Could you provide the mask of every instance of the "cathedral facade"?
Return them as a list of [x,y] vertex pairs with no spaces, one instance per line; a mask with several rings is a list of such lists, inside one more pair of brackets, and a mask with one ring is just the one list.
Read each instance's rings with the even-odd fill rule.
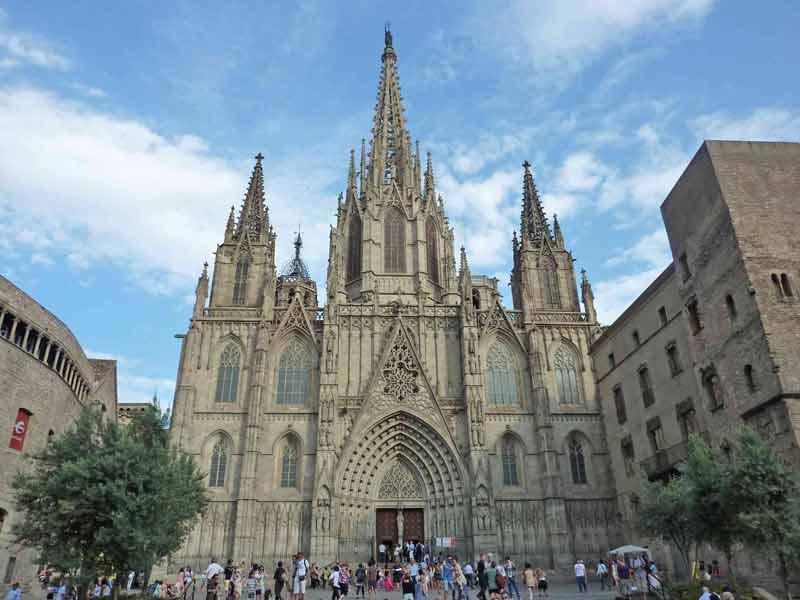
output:
[[620,522],[600,409],[588,349],[598,330],[591,287],[584,274],[579,297],[572,257],[557,221],[547,222],[528,162],[523,165],[520,233],[508,242],[513,253],[512,308],[503,307],[495,278],[472,274],[464,248],[457,252],[442,197],[437,195],[431,157],[423,159],[406,128],[391,34],[387,30],[371,142],[362,144],[359,163],[351,152],[346,194],[339,197],[336,224],[331,229],[324,300],[303,262],[298,234],[293,260],[279,271],[274,258],[279,237],[270,224],[259,154],[238,216],[232,208],[210,279],[206,269],[199,280],[192,320],[182,345],[171,430],[173,444],[194,455],[207,476],[211,503],[174,562],[202,566],[212,557],[270,564],[302,550],[316,564],[338,559],[363,561],[376,554],[377,545],[412,539],[464,558],[485,550],[555,568],[606,550],[617,542]]

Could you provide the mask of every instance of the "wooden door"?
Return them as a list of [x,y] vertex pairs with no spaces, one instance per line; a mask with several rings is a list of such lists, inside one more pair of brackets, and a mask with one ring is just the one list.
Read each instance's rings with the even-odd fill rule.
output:
[[383,543],[390,547],[396,544],[398,539],[397,518],[397,509],[377,509],[376,520],[376,544]]
[[424,516],[423,509],[404,509],[404,541],[412,541],[419,542],[425,540],[424,529]]

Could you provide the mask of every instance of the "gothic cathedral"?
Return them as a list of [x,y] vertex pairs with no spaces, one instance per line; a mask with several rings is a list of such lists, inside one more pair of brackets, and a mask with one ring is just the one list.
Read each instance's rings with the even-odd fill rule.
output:
[[301,551],[319,565],[337,559],[366,561],[380,544],[419,539],[439,550],[465,557],[485,550],[555,568],[602,552],[618,541],[619,515],[587,347],[598,331],[590,283],[582,277],[580,306],[572,257],[556,219],[548,224],[528,162],[523,165],[520,235],[513,238],[512,309],[502,306],[496,279],[471,273],[464,248],[457,256],[443,198],[437,195],[430,153],[423,168],[418,144],[413,149],[403,110],[391,33],[387,31],[370,146],[361,145],[360,166],[351,151],[346,194],[339,198],[336,224],[331,230],[324,304],[302,258],[299,234],[293,260],[279,272],[275,262],[276,240],[265,201],[261,154],[257,158],[239,216],[231,209],[222,243],[217,246],[212,282],[205,268],[198,282],[191,326],[183,340],[171,428],[172,443],[194,455],[206,474],[212,502],[174,561],[203,567],[211,557],[269,564]]

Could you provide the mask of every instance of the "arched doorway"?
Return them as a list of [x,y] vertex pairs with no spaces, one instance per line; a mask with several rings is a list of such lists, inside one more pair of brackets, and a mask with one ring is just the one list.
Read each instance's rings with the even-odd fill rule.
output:
[[[422,418],[401,409],[380,418],[365,431],[342,458],[337,475],[337,517],[340,531],[338,543],[340,558],[364,559],[377,556],[378,545],[385,539],[422,541],[429,546],[437,537],[457,538],[465,551],[470,526],[469,517],[468,487],[459,458],[446,439],[446,434]],[[371,555],[362,551],[355,555],[355,548],[364,549],[369,547]]]

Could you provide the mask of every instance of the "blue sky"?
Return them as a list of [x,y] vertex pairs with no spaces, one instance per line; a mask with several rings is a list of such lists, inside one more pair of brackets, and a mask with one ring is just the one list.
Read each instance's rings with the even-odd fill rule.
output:
[[459,244],[466,244],[473,272],[498,276],[507,292],[511,233],[518,225],[523,160],[530,159],[549,215],[557,212],[578,267],[588,269],[602,320],[609,323],[670,261],[658,207],[704,138],[800,140],[800,34],[800,4],[794,1],[639,0],[463,2],[411,2],[216,3],[212,2],[0,2],[0,271],[68,323],[89,355],[118,358],[121,401],[147,400],[156,389],[163,400],[171,400],[180,346],[173,334],[186,331],[196,277],[220,241],[230,205],[241,201],[255,154],[263,151],[267,192],[281,260],[288,256],[298,221],[306,235],[305,255],[316,280],[324,285],[328,226],[333,222],[337,193],[345,187],[349,150],[369,136],[386,21],[391,21],[410,132],[433,157],[436,178]]

